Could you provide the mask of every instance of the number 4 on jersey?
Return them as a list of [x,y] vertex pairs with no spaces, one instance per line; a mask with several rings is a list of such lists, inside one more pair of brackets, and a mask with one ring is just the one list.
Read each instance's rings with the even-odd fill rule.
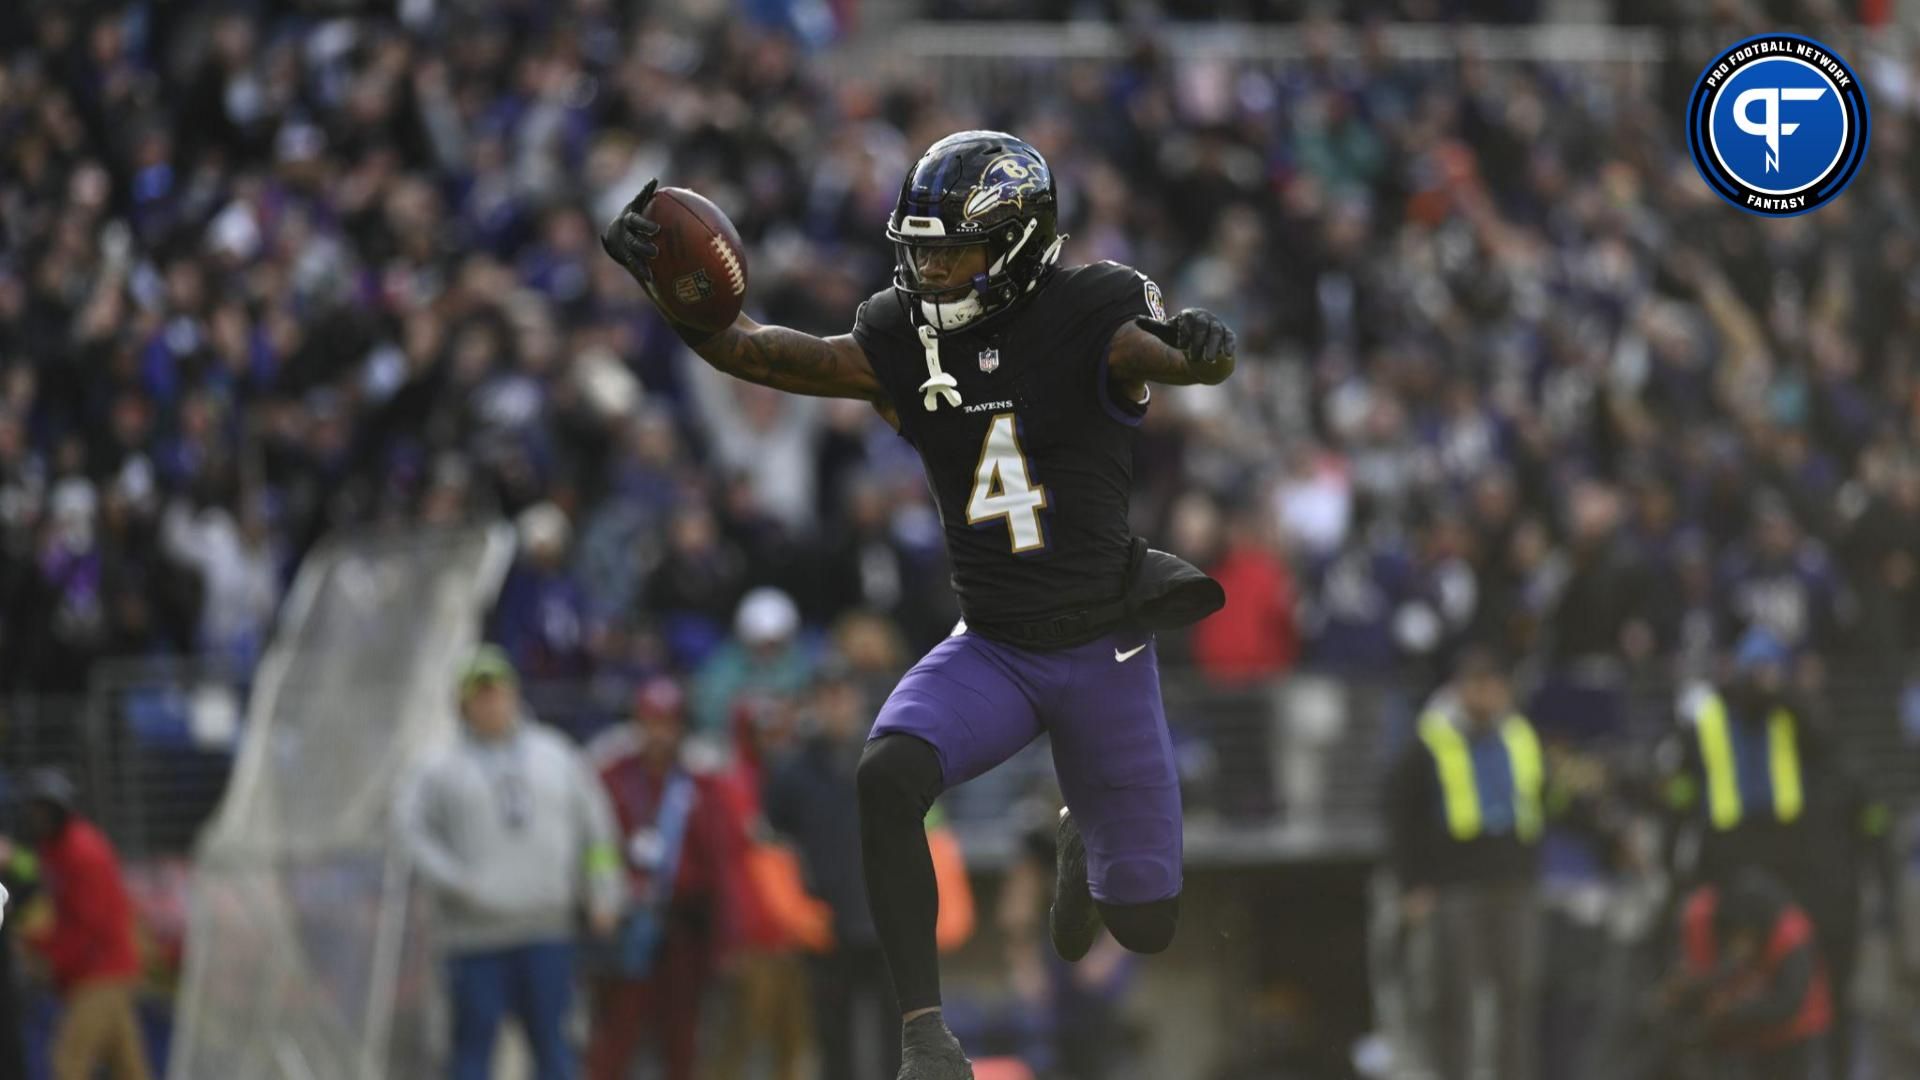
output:
[[985,439],[967,506],[968,524],[974,526],[1005,517],[1010,536],[1011,551],[1016,554],[1043,548],[1046,543],[1039,512],[1048,506],[1045,487],[1032,483],[1025,457],[1020,447],[1014,413],[1001,413],[994,416]]

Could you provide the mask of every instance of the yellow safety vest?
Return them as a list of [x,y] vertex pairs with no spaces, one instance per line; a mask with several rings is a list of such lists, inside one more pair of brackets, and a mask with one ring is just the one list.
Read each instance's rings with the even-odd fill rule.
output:
[[[1707,694],[1695,710],[1695,725],[1708,789],[1709,817],[1716,830],[1729,831],[1741,823],[1745,811],[1739,785],[1736,755],[1726,704],[1718,694]],[[1804,801],[1794,716],[1786,708],[1776,707],[1768,718],[1769,767],[1775,816],[1780,823],[1790,823],[1799,818]]]
[[[1468,744],[1463,734],[1446,715],[1434,711],[1422,717],[1418,733],[1436,761],[1449,833],[1457,840],[1466,841],[1479,836],[1482,830],[1481,802]],[[1517,714],[1504,721],[1500,729],[1514,785],[1513,800],[1516,831],[1523,842],[1537,839],[1543,828],[1542,796],[1543,782],[1543,758],[1536,734],[1527,719]]]

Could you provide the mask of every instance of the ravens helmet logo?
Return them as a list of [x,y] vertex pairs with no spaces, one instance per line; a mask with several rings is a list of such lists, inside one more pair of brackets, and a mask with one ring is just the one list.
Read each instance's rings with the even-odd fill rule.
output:
[[969,221],[976,220],[998,207],[1009,204],[1019,208],[1025,195],[1046,190],[1051,186],[1047,165],[1035,156],[1016,150],[998,155],[986,165],[965,203],[962,216]]

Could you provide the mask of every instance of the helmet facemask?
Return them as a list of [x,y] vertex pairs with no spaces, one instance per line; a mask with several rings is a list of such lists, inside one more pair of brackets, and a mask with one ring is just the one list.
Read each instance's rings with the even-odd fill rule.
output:
[[978,319],[986,310],[985,300],[992,288],[987,246],[977,237],[954,238],[928,237],[895,241],[896,288],[914,299],[924,321],[941,331],[956,330]]

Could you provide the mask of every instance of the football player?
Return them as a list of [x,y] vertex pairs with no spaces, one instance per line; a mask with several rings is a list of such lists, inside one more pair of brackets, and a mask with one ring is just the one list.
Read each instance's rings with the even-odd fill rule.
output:
[[[823,338],[741,317],[715,334],[676,324],[683,339],[716,370],[794,393],[866,400],[920,453],[941,515],[963,619],[956,630],[902,678],[881,710],[857,770],[864,866],[874,918],[903,1013],[901,1080],[964,1080],[971,1065],[943,1021],[935,943],[936,886],[921,819],[942,790],[986,772],[1047,732],[1064,798],[1050,934],[1057,951],[1070,962],[1085,956],[1103,925],[1122,945],[1144,954],[1164,950],[1173,937],[1182,882],[1181,806],[1151,631],[1191,622],[1225,602],[1216,582],[1132,536],[1128,521],[1134,435],[1149,405],[1152,385],[1218,384],[1235,369],[1235,335],[1217,316],[1194,308],[1167,318],[1158,286],[1141,273],[1112,262],[1060,267],[1056,188],[1047,163],[1031,145],[1005,133],[967,130],[928,148],[906,178],[886,230],[898,256],[893,284],[860,305],[851,334]],[[658,224],[646,218],[652,183],[606,229],[603,246],[651,292]]]

